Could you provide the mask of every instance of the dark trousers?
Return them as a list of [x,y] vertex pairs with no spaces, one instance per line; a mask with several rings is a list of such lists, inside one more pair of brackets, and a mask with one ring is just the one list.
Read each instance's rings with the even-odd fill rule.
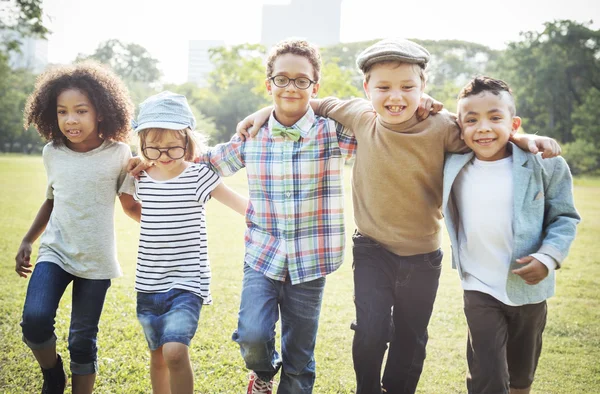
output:
[[[402,394],[415,393],[426,355],[425,350],[428,338],[427,328],[432,311],[438,286],[443,254],[440,250],[424,254],[409,256],[399,256],[390,252],[374,241],[358,233],[353,236],[354,274],[356,321],[352,327],[355,331],[353,343],[353,359],[357,382],[357,394]],[[382,364],[388,341],[390,345],[383,380],[380,379]]]
[[542,334],[546,325],[547,307],[546,301],[536,304],[528,304],[520,306],[508,306],[485,293],[474,291],[464,291],[464,310],[468,325],[467,359],[469,370],[466,383],[469,394],[508,394],[510,388],[525,389],[532,385],[542,347]]

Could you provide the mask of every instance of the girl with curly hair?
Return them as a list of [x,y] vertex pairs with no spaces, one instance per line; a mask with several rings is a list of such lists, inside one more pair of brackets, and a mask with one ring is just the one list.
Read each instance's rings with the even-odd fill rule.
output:
[[[48,70],[39,77],[34,91],[29,98],[25,110],[25,126],[34,125],[40,134],[50,142],[43,148],[43,158],[48,180],[46,198],[31,226],[23,239],[16,256],[16,273],[25,278],[32,273],[28,286],[21,323],[24,342],[30,347],[42,370],[44,380],[42,393],[63,393],[67,381],[60,355],[56,352],[56,338],[54,327],[57,308],[67,285],[72,282],[72,310],[68,342],[73,393],[92,393],[98,367],[96,339],[105,296],[113,278],[122,275],[116,256],[114,224],[114,205],[117,194],[125,212],[138,221],[141,213],[140,204],[133,199],[134,190],[133,179],[127,175],[125,167],[132,153],[126,143],[133,107],[126,88],[116,75],[97,64],[88,62]],[[32,244],[41,234],[41,240],[34,270],[30,261]]]

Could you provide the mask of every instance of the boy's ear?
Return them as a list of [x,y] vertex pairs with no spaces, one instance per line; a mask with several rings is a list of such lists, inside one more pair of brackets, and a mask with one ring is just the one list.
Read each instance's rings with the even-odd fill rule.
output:
[[314,84],[313,85],[312,87],[311,98],[315,98],[317,95],[320,87],[320,83],[318,82]]
[[520,117],[516,116],[515,115],[512,119],[512,127],[511,136],[515,134],[518,130],[520,128],[522,121]]
[[363,83],[363,88],[366,95],[369,100],[370,100],[370,96],[368,88],[368,84],[366,80],[364,80]]
[[464,135],[462,122],[461,122],[459,114],[456,114],[456,121],[459,127],[460,133],[460,139],[463,140],[464,140]]
[[265,85],[268,93],[269,95],[273,95],[272,94],[271,80],[270,79],[266,79],[265,81]]

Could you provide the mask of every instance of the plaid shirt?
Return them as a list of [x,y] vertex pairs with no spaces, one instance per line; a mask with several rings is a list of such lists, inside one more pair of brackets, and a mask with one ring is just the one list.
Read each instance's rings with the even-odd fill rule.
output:
[[250,202],[246,214],[247,229],[245,235],[245,262],[256,270],[275,280],[282,281],[289,279],[294,284],[315,280],[334,271],[342,264],[345,242],[343,179],[344,159],[353,155],[357,147],[355,137],[331,119],[316,116],[311,108],[293,127],[300,131],[301,139],[295,142],[283,136],[274,137],[271,132],[273,126],[279,124],[272,115],[254,138],[244,141],[235,136],[227,143],[217,145],[204,157],[219,175],[228,176],[246,166]]

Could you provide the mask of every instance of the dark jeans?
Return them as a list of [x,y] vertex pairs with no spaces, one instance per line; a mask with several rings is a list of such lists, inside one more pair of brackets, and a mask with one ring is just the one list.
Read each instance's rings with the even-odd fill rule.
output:
[[[428,337],[427,329],[434,303],[438,286],[443,254],[441,250],[419,255],[407,256],[399,256],[390,252],[374,241],[356,232],[353,239],[356,321],[352,327],[355,331],[353,346],[353,359],[357,382],[357,394],[382,394],[382,388],[388,393],[399,394],[414,393],[423,368]],[[390,345],[382,383],[380,379],[382,362],[389,341]]]
[[29,282],[23,312],[23,319],[21,323],[24,341],[30,348],[35,350],[53,346],[56,341],[54,326],[56,314],[60,300],[69,283],[73,281],[72,298],[72,306],[68,345],[71,358],[70,368],[73,374],[83,375],[96,373],[98,369],[97,360],[97,341],[98,325],[107,291],[111,284],[111,280],[92,280],[80,278],[69,274],[56,264],[49,262],[37,262]]

